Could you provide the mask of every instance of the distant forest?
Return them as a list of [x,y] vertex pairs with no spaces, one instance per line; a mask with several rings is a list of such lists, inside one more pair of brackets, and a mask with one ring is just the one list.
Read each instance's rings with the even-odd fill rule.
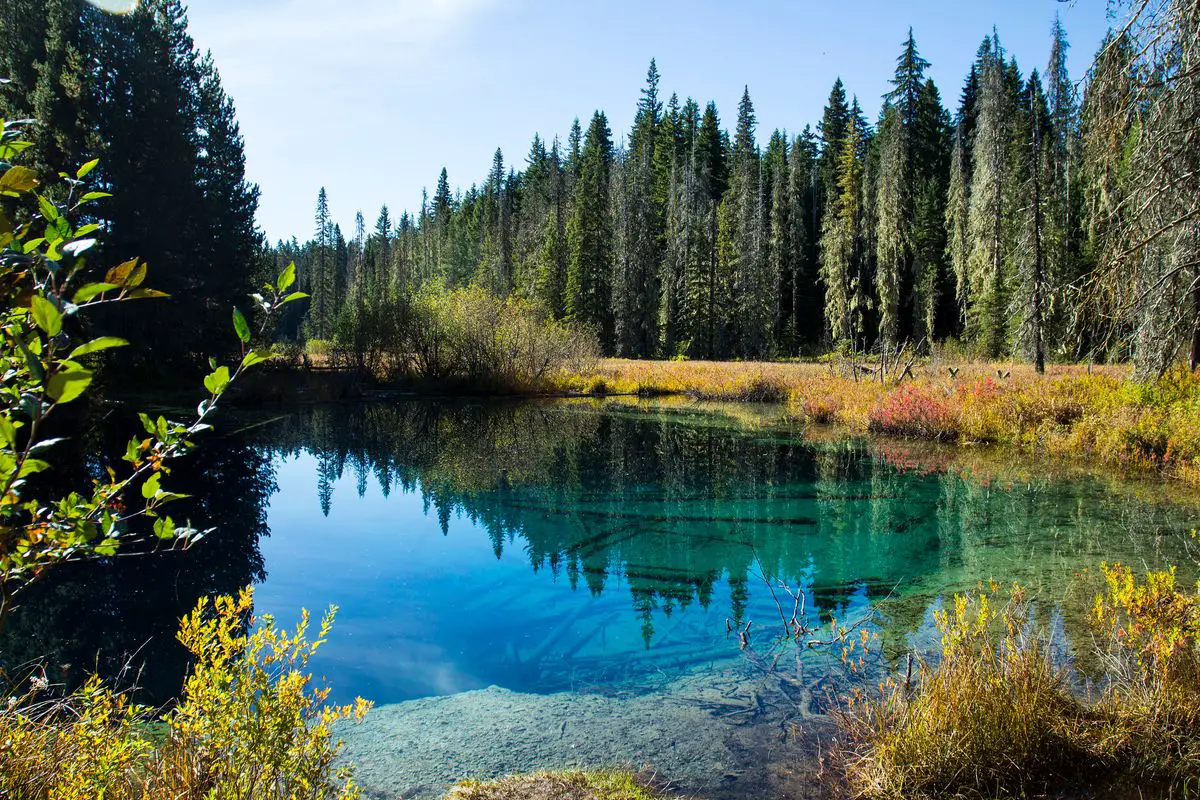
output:
[[352,232],[331,221],[324,190],[319,194],[313,239],[268,244],[255,223],[259,189],[245,180],[243,140],[213,59],[193,45],[181,0],[145,0],[128,16],[103,15],[80,0],[3,0],[0,17],[0,116],[32,119],[32,164],[48,178],[99,156],[89,182],[115,196],[96,205],[96,222],[105,228],[103,263],[139,256],[150,264],[150,284],[172,294],[171,300],[101,316],[96,325],[154,345],[153,360],[191,360],[236,344],[228,333],[229,307],[293,259],[312,300],[282,320],[281,336],[342,342],[403,313],[415,298],[469,285],[594,333],[604,354],[644,358],[778,358],[956,340],[970,353],[996,358],[1133,361],[1141,375],[1159,374],[1180,357],[1200,361],[1200,35],[1187,4],[1116,4],[1128,14],[1102,44],[1085,76],[1068,75],[1065,29],[1054,21],[1045,70],[1024,73],[994,32],[984,38],[950,112],[911,31],[902,44],[881,113],[871,122],[839,79],[818,122],[772,133],[761,148],[751,94],[745,91],[729,131],[714,104],[665,93],[652,60],[631,130],[615,135],[602,111],[572,126],[565,141],[534,136],[527,154],[515,160],[498,151],[482,180],[459,192],[444,169],[415,214],[380,211],[373,227],[360,214]]
[[1172,59],[1139,48],[1132,29],[1106,38],[1086,79],[1077,84],[1067,72],[1065,30],[1054,20],[1046,70],[1024,73],[994,32],[982,40],[951,115],[911,32],[903,43],[880,116],[872,124],[839,78],[815,127],[772,132],[764,151],[758,144],[754,106],[748,88],[740,101],[732,134],[723,128],[716,104],[664,95],[657,66],[652,60],[631,131],[617,145],[604,112],[596,111],[585,127],[576,119],[565,142],[535,136],[519,170],[498,149],[483,181],[456,192],[445,169],[417,212],[393,216],[385,205],[371,229],[360,212],[350,237],[330,221],[324,189],[318,199],[314,239],[276,244],[275,259],[300,263],[314,298],[303,331],[313,338],[333,338],[348,298],[471,284],[534,301],[554,317],[594,328],[605,354],[630,357],[771,358],[957,338],[980,356],[1073,360],[1137,360],[1146,372],[1159,372],[1189,347],[1199,349],[1200,274],[1194,210],[1165,235],[1137,242],[1161,222],[1147,214],[1146,191],[1171,179],[1145,175],[1154,161],[1184,146],[1149,137],[1147,125],[1169,125],[1160,106],[1170,87],[1160,79]]

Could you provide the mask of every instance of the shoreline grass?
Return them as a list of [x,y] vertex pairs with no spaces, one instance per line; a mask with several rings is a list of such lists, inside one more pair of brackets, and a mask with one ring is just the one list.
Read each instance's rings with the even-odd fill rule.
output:
[[1046,375],[1037,375],[1031,366],[996,362],[971,363],[958,367],[922,365],[911,379],[882,381],[868,374],[853,378],[823,363],[673,362],[605,359],[586,372],[561,375],[557,387],[564,394],[579,396],[635,395],[645,397],[681,395],[704,401],[777,403],[785,405],[789,418],[800,423],[832,424],[858,434],[882,434],[962,444],[1001,444],[1025,450],[1097,461],[1108,466],[1146,469],[1200,488],[1200,376],[1181,368],[1149,383],[1133,382],[1126,367],[1049,366]]
[[1192,796],[1200,787],[1200,588],[1176,587],[1173,570],[1136,577],[1127,566],[1103,566],[1108,590],[1097,597],[1093,611],[1096,650],[1104,667],[1101,679],[1084,694],[1072,686],[1071,666],[1053,658],[1050,636],[1033,625],[1031,604],[1019,585],[1006,590],[995,584],[969,596],[959,596],[935,617],[942,637],[940,659],[935,665],[920,663],[916,675],[888,676],[876,690],[855,690],[835,715],[844,738],[833,751],[848,794],[861,798],[974,798],[1052,796],[1120,797],[1143,796]]

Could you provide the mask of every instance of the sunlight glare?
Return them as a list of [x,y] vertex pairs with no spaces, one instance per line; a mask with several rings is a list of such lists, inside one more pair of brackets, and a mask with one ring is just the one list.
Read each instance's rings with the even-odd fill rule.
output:
[[138,7],[138,0],[86,0],[92,5],[106,12],[117,14],[127,14],[133,12]]

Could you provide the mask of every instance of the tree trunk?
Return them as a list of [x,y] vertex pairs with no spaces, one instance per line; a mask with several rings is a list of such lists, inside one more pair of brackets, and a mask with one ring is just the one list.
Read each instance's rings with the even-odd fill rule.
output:
[[1195,317],[1190,355],[1190,367],[1193,372],[1200,368],[1200,273],[1195,278],[1193,285],[1193,310]]

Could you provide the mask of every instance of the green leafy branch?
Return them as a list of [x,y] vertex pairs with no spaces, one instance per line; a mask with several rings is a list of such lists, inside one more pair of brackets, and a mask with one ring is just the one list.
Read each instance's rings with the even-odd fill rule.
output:
[[146,435],[131,437],[123,458],[130,466],[122,478],[110,466],[87,493],[73,492],[58,498],[30,497],[29,478],[51,467],[44,457],[60,440],[43,437],[47,419],[59,408],[83,397],[94,380],[95,355],[129,343],[109,335],[78,342],[81,316],[100,305],[167,296],[144,285],[148,266],[135,258],[113,267],[98,281],[81,281],[102,227],[97,222],[75,225],[75,219],[109,194],[88,189],[86,178],[99,162],[89,161],[73,175],[61,174],[53,192],[41,191],[36,172],[10,162],[29,146],[18,134],[27,121],[0,122],[0,487],[0,620],[14,595],[58,562],[113,555],[131,535],[129,522],[138,518],[152,519],[155,536],[186,545],[203,534],[162,514],[163,505],[184,497],[161,486],[173,460],[189,452],[229,387],[251,368],[273,357],[261,342],[273,314],[284,305],[307,296],[290,290],[295,281],[294,264],[252,296],[262,321],[254,333],[240,309],[233,309],[233,326],[241,347],[240,359],[232,368],[210,360],[211,371],[204,379],[205,396],[189,423],[139,415]]

